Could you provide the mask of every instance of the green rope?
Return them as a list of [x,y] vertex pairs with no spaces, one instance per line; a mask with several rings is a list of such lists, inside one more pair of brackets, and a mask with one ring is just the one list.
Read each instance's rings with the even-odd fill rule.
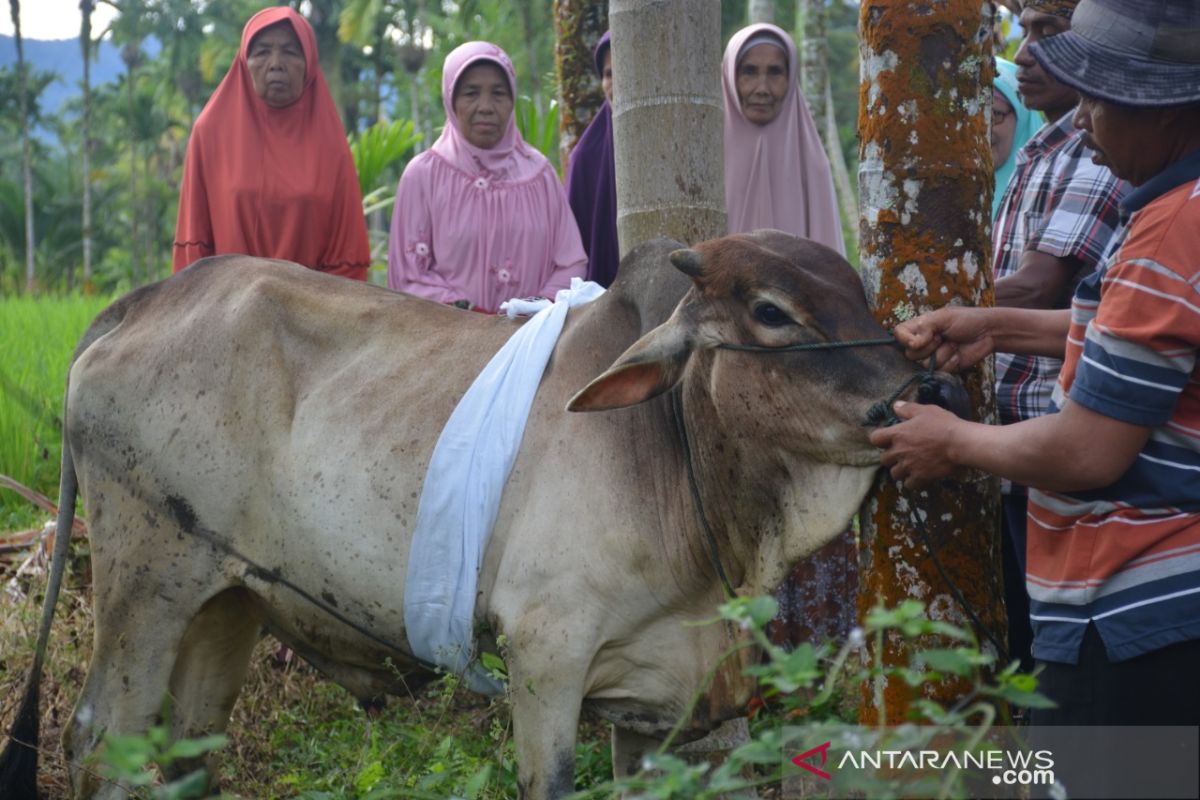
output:
[[[926,403],[936,398],[937,394],[935,360],[931,357],[928,371],[915,374],[906,381],[886,399],[876,402],[870,407],[862,424],[869,427],[887,427],[901,422],[893,410],[894,402],[914,383],[919,381],[917,403]],[[737,351],[767,353],[830,350],[857,347],[892,345],[897,344],[895,337],[891,335],[885,338],[804,343],[781,346],[767,346],[727,343],[719,343],[715,348]]]
[[781,346],[766,346],[725,343],[721,343],[715,346],[722,349],[751,352],[777,352],[826,350],[865,346],[892,345],[898,343],[894,336],[884,338],[827,342],[803,343]]

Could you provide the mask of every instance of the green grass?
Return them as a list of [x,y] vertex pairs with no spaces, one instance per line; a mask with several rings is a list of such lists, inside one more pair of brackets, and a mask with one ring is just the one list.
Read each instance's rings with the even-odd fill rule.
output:
[[[95,316],[110,303],[112,298],[72,296],[0,297],[0,472],[55,499],[57,488],[61,440],[61,409],[67,369],[77,341]],[[46,515],[9,490],[0,490],[0,531],[33,526]]]

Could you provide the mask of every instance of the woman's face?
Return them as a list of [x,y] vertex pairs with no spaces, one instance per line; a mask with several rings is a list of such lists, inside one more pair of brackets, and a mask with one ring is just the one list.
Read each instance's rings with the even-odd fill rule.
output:
[[513,111],[514,100],[505,72],[496,64],[484,61],[473,65],[463,72],[455,87],[453,106],[458,130],[471,144],[481,149],[492,149],[502,138]]
[[1015,134],[1016,122],[1016,115],[1012,105],[1000,91],[993,90],[992,122],[991,129],[991,146],[994,168],[998,169],[1007,161],[1011,153]]
[[780,48],[770,44],[759,44],[751,48],[743,54],[737,66],[736,77],[736,89],[744,116],[750,121],[759,125],[767,125],[779,115],[788,86],[788,69],[784,52]]
[[613,102],[612,77],[612,50],[610,46],[605,52],[603,58],[603,66],[601,76],[601,81],[603,92],[608,103],[611,106]]
[[269,105],[275,107],[285,107],[295,102],[302,94],[306,78],[305,54],[290,22],[280,22],[266,28],[257,34],[250,43],[247,60],[251,77],[256,93]]

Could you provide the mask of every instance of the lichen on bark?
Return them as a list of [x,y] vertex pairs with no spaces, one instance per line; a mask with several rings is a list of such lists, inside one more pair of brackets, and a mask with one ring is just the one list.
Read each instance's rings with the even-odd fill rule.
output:
[[[991,47],[994,4],[977,0],[865,0],[860,10],[860,260],[864,287],[880,322],[890,329],[906,317],[948,304],[991,305],[993,297],[990,276],[991,251],[990,208],[993,177],[989,143],[990,95],[994,71]],[[907,491],[882,473],[862,513],[860,615],[880,601],[891,607],[909,596],[924,600],[932,617],[975,628],[975,624],[937,570],[929,548],[991,636],[1001,640],[1004,622],[999,561],[998,489],[994,478],[974,474],[918,494]],[[883,687],[884,708],[873,706],[874,689],[864,690],[863,721],[903,719],[913,698],[911,689],[894,680]],[[975,419],[993,419],[991,365],[963,375]],[[952,703],[964,687],[947,682],[925,687],[927,696]],[[887,642],[882,656],[886,665],[900,663],[899,642]],[[918,512],[924,519],[929,545],[912,520]]]

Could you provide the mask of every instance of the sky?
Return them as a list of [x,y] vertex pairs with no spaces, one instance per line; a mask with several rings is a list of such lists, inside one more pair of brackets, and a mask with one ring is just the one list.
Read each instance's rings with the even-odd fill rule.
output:
[[[81,19],[78,0],[25,0],[21,5],[21,25],[23,38],[34,39],[65,39],[78,37],[81,24]],[[110,5],[97,5],[92,15],[93,32],[100,33],[117,13]],[[0,35],[13,36],[14,30],[8,3],[4,3],[0,10]]]

